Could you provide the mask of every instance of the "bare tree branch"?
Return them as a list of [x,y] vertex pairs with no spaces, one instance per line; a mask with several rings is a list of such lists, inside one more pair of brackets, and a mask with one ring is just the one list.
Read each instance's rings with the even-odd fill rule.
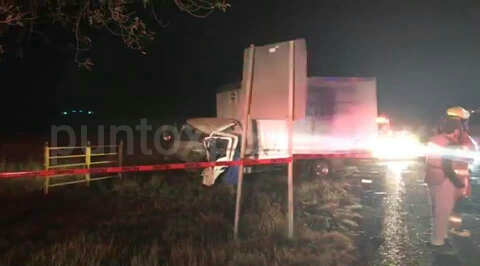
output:
[[160,20],[158,18],[155,11],[154,6],[152,1],[151,4],[151,8],[152,14],[154,18],[160,26],[164,28],[169,26],[170,22],[166,23],[168,24],[162,24],[164,23]]
[[[143,54],[146,54],[143,46],[145,42],[153,40],[154,34],[137,14],[138,4],[143,3],[144,9],[149,4],[153,19],[163,28],[169,26],[169,22],[164,23],[157,15],[153,0],[0,0],[0,37],[12,30],[21,32],[20,36],[25,36],[26,41],[29,41],[34,33],[42,37],[48,45],[65,50],[71,50],[54,44],[47,38],[44,32],[36,29],[35,25],[57,24],[63,27],[71,27],[75,43],[72,47],[75,53],[74,60],[80,67],[91,69],[93,63],[90,58],[82,58],[81,54],[89,50],[92,46],[92,41],[88,36],[92,30],[105,30],[113,35],[121,38],[127,48],[137,50]],[[216,10],[224,12],[231,6],[224,0],[172,0],[180,10],[186,12],[190,15],[199,18],[205,18]],[[0,55],[5,51],[0,42]]]

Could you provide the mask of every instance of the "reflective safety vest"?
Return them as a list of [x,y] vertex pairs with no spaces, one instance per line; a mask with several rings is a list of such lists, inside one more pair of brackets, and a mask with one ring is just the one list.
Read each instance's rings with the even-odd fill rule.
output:
[[[426,160],[425,181],[427,184],[436,185],[441,183],[448,177],[444,174],[442,166],[442,157],[445,153],[450,154],[455,158],[452,163],[452,167],[455,172],[464,184],[468,182],[470,177],[469,170],[469,165],[468,160],[463,160],[461,154],[462,153],[455,154],[455,152],[460,152],[461,150],[468,149],[468,147],[456,146],[451,145],[452,140],[442,134],[441,135],[437,135],[432,138],[429,144],[430,148],[426,155]],[[464,191],[463,194],[469,194]]]

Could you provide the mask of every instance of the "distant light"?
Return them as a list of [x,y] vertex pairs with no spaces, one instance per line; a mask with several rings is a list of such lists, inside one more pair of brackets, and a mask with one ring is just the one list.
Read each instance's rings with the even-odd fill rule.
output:
[[380,124],[389,123],[389,119],[388,119],[384,117],[377,117],[376,122],[376,123]]
[[92,111],[88,111],[88,114],[93,114],[93,112]]
[[62,112],[63,115],[67,115],[67,112]]
[[79,110],[80,113],[83,113],[83,110]]
[[76,113],[76,110],[72,110],[72,113]]

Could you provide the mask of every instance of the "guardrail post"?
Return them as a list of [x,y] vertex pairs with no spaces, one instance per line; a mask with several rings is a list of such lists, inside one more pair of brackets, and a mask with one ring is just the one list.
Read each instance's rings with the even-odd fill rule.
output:
[[[118,166],[121,167],[122,167],[123,163],[123,141],[120,141],[120,143],[118,147]],[[119,173],[119,177],[122,178],[122,173]]]
[[[50,166],[50,156],[49,143],[47,142],[45,142],[44,151],[44,170],[48,171]],[[48,193],[50,177],[47,175],[46,177],[45,175],[44,188],[44,194],[47,195]]]
[[[87,144],[85,154],[85,160],[86,168],[89,169],[90,169],[91,159],[91,148],[90,141],[88,141]],[[86,173],[85,179],[86,177],[86,182],[87,186],[89,186],[90,178],[90,173]]]

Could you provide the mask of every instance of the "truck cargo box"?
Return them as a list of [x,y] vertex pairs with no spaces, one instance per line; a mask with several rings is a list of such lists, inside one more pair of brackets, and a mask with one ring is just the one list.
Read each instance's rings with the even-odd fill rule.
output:
[[[294,122],[293,153],[311,154],[320,153],[341,152],[367,148],[377,135],[377,127],[376,123],[377,113],[376,82],[375,78],[323,78],[316,77],[308,79],[308,90],[306,118]],[[286,121],[276,120],[256,120],[261,154],[268,157],[272,156],[272,152],[279,153],[285,152],[288,147],[288,130]]]

